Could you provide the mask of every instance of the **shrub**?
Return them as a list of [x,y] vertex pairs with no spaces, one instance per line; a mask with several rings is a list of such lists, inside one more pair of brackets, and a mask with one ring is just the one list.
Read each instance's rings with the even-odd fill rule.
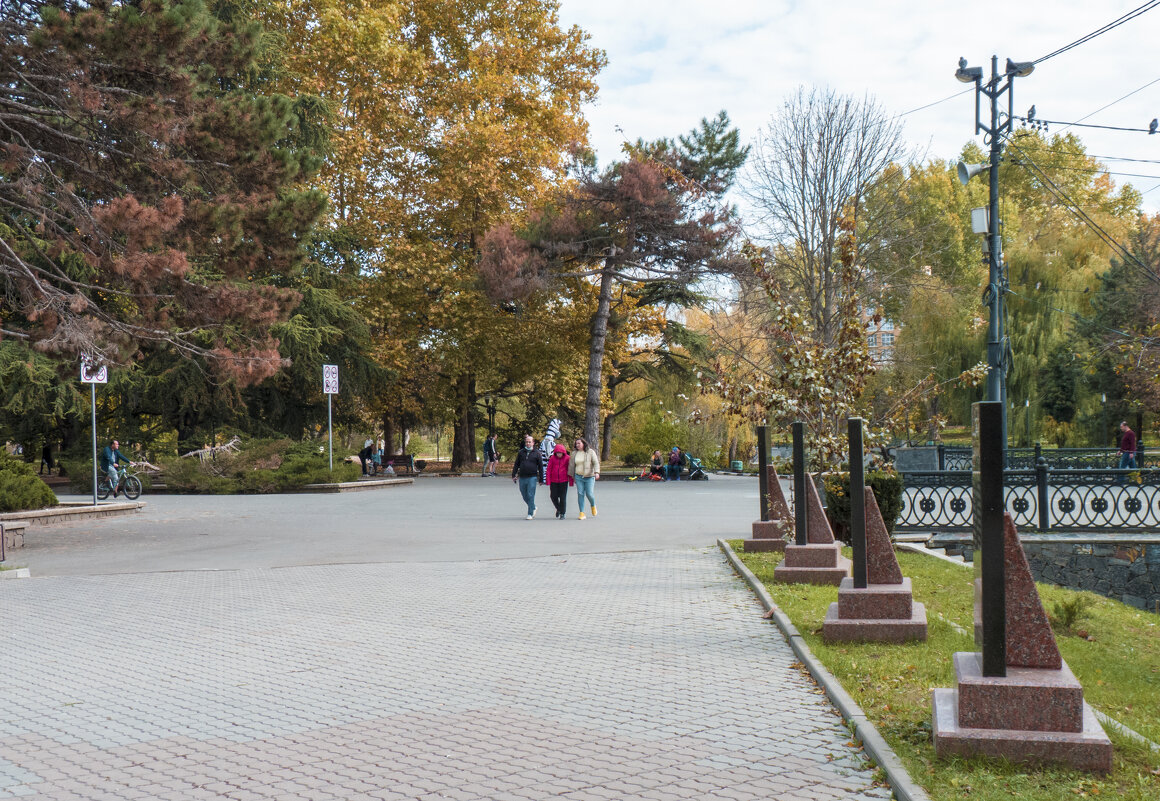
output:
[[250,441],[234,452],[220,452],[214,459],[203,461],[191,457],[174,459],[164,464],[164,483],[170,491],[206,494],[265,494],[293,491],[310,484],[355,481],[360,473],[360,466],[343,461],[343,454],[337,454],[333,474],[329,469],[326,451],[319,451],[318,444],[280,439]]
[[1076,593],[1069,599],[1053,603],[1050,619],[1053,629],[1065,633],[1073,633],[1077,624],[1090,617],[1093,600],[1090,596],[1082,593]]
[[[892,470],[870,470],[865,473],[865,485],[871,488],[883,517],[888,533],[892,534],[895,523],[902,509],[903,484],[900,476]],[[827,503],[827,516],[837,538],[849,542],[850,500],[850,481],[848,472],[827,473],[824,479],[824,484]]]
[[58,501],[54,493],[36,474],[33,466],[0,451],[0,512],[36,510],[56,505]]

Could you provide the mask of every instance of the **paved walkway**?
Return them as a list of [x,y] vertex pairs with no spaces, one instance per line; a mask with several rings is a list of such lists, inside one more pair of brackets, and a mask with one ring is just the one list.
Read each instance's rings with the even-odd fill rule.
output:
[[887,798],[825,697],[797,667],[791,652],[714,548],[464,562],[327,565],[233,570],[48,577],[1,582],[0,797],[32,796],[38,799],[280,799],[827,799]]

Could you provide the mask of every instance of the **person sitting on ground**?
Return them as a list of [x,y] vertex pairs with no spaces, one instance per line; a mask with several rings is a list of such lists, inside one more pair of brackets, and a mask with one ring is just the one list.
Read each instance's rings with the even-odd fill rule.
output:
[[122,473],[117,469],[117,463],[122,462],[129,466],[132,462],[121,454],[118,440],[113,440],[110,446],[106,446],[102,451],[99,461],[99,465],[109,478],[110,483],[113,488],[113,498],[117,496]]
[[682,455],[678,447],[674,446],[669,454],[668,463],[668,480],[680,481]]
[[664,477],[664,464],[660,450],[653,450],[650,472],[650,476],[660,476]]

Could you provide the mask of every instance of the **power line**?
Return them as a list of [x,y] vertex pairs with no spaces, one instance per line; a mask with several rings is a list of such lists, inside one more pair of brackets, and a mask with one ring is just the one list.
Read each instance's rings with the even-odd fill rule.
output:
[[1031,119],[1021,116],[1013,116],[1012,119],[1019,120],[1025,123],[1041,126],[1057,125],[1061,125],[1065,127],[1077,127],[1131,132],[1156,133],[1155,129],[1112,126],[1077,122],[1070,122],[1047,120],[1036,118]]
[[1017,162],[1022,166],[1031,168],[1042,185],[1063,202],[1065,208],[1091,229],[1101,239],[1128,263],[1138,266],[1150,280],[1160,284],[1160,276],[1146,266],[1131,252],[1117,241],[1097,223],[1057,185],[1053,182],[1044,170],[1031,159],[1029,155],[1012,142],[1009,147],[1017,151],[1027,162]]
[[[1078,167],[1056,164],[1042,165],[1044,169],[1051,169],[1081,172],[1092,174],[1104,174],[1125,177],[1133,177],[1160,180],[1160,175],[1148,174],[1141,174],[1113,171],[1103,168],[1096,168]],[[1020,164],[1017,160],[1011,163]]]
[[1033,63],[1038,64],[1087,42],[1151,10],[1160,4],[1160,0],[1152,0],[1120,17],[1073,42],[1037,59]]
[[[1077,124],[1112,106],[1154,84],[1160,82],[1160,78],[1157,78],[1132,91],[1120,98],[1082,117],[1073,124]],[[1069,126],[1064,126],[1064,130]]]
[[909,115],[943,103],[967,93],[973,91],[973,86],[938,100],[902,113],[897,116],[904,117]]

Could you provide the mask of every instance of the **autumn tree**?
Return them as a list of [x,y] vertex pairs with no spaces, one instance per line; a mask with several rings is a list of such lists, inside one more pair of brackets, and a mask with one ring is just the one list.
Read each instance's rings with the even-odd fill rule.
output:
[[6,294],[0,327],[4,336],[26,341],[41,351],[64,355],[85,353],[107,361],[124,361],[153,346],[200,358],[241,383],[253,383],[271,374],[283,363],[270,327],[285,318],[298,296],[265,280],[273,272],[289,270],[302,258],[301,241],[324,207],[321,194],[291,187],[312,168],[308,157],[282,144],[295,124],[290,99],[277,95],[256,95],[234,88],[234,80],[253,65],[258,33],[253,24],[221,24],[196,0],[147,0],[132,4],[110,2],[5,2],[0,15],[0,273]]
[[[783,289],[800,299],[813,335],[825,344],[832,344],[845,323],[839,311],[850,285],[861,297],[888,282],[870,268],[879,262],[876,252],[890,239],[891,224],[897,217],[887,206],[867,206],[867,197],[890,167],[907,156],[900,123],[869,98],[861,100],[826,90],[801,87],[784,101],[783,106],[757,137],[742,188],[751,208],[746,229],[753,241],[767,249],[771,269],[781,276]],[[851,220],[855,227],[855,274],[843,279],[838,250],[844,225]]]
[[[498,343],[516,338],[522,326],[517,316],[498,312],[480,290],[476,266],[484,232],[506,219],[517,218],[563,175],[569,146],[586,138],[580,108],[595,92],[594,76],[605,61],[579,28],[560,26],[556,0],[528,0],[515,5],[495,0],[395,2],[356,5],[324,0],[317,2],[256,2],[257,15],[282,36],[290,70],[286,91],[319,93],[334,119],[329,154],[319,179],[334,203],[330,225],[347,235],[358,258],[349,266],[361,280],[354,297],[373,330],[377,361],[396,375],[396,383],[380,395],[388,438],[396,425],[423,410],[446,409],[456,423],[452,461],[457,467],[473,458],[480,374],[492,375],[489,392],[508,382],[486,367],[507,360]],[[521,364],[523,375],[536,375],[540,364]]]
[[728,184],[720,181],[710,187],[696,181],[709,175],[704,163],[662,142],[661,146],[631,149],[628,158],[598,172],[594,160],[579,157],[575,163],[576,183],[541,210],[521,232],[504,225],[488,233],[480,269],[494,298],[519,298],[566,280],[582,279],[594,288],[597,302],[591,318],[583,436],[593,443],[599,441],[605,386],[606,353],[615,304],[627,302],[627,309],[695,302],[699,281],[732,267],[729,249],[735,230],[732,212],[718,201]]

